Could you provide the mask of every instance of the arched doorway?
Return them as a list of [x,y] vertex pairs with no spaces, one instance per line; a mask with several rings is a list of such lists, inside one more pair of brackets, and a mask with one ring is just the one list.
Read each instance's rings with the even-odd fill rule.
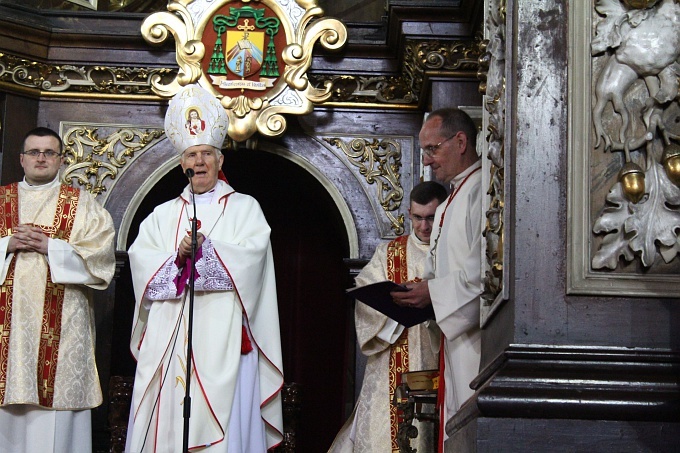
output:
[[[348,402],[352,402],[354,389],[348,387],[353,371],[354,337],[352,322],[352,308],[344,295],[344,289],[352,284],[342,259],[349,257],[348,238],[341,214],[329,193],[315,177],[298,165],[280,155],[260,150],[225,151],[224,171],[231,185],[240,192],[250,194],[258,200],[272,229],[272,245],[276,269],[285,381],[300,384],[301,411],[296,432],[296,451],[314,453],[326,451],[343,422]],[[128,345],[133,313],[133,298],[129,267],[126,263],[117,282],[112,345],[111,375],[134,375],[134,361],[129,354]],[[130,225],[127,237],[128,248],[137,234],[139,224],[157,205],[177,195],[187,180],[177,166],[163,176],[143,199]]]

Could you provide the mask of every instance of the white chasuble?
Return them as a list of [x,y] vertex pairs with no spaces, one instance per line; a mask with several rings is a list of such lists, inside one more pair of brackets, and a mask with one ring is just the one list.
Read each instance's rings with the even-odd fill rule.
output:
[[[353,413],[341,429],[329,451],[335,453],[353,452],[360,453],[391,453],[398,450],[395,436],[397,427],[396,410],[392,404],[392,398],[395,382],[398,378],[395,373],[393,348],[397,347],[404,356],[401,361],[408,366],[398,372],[434,369],[438,367],[436,348],[431,343],[431,335],[425,322],[407,329],[395,321],[363,303],[357,301],[355,311],[355,323],[358,343],[363,354],[368,356],[361,390]],[[356,287],[387,280],[394,280],[389,269],[394,270],[392,264],[388,264],[388,242],[378,245],[372,258],[355,279]],[[406,242],[407,277],[401,282],[412,281],[423,276],[428,246],[411,233]],[[433,423],[414,421],[413,425],[418,428],[418,436],[411,442],[411,446],[421,452],[427,452],[433,444]]]
[[[203,451],[228,452],[230,417],[240,370],[243,325],[247,327],[257,359],[256,369],[259,379],[259,408],[266,431],[266,448],[279,444],[282,438],[281,389],[283,384],[277,304],[273,262],[269,238],[270,230],[259,205],[252,197],[236,192],[224,182],[218,181],[213,204],[197,204],[198,231],[207,238],[214,249],[216,264],[225,271],[231,281],[228,290],[196,290],[193,321],[193,344],[189,447],[207,447]],[[136,303],[131,349],[138,362],[134,384],[128,447],[130,452],[179,452],[183,437],[183,403],[185,391],[188,302],[187,296],[157,300],[147,298],[149,285],[166,263],[174,261],[179,243],[191,228],[189,218],[194,216],[188,187],[180,197],[160,205],[141,224],[139,234],[129,251]]]
[[[91,299],[91,289],[106,289],[116,269],[113,242],[115,232],[110,215],[89,193],[61,185],[58,176],[53,182],[42,186],[30,186],[24,182],[0,188],[1,231],[0,251],[5,257],[2,270],[2,340],[0,344],[0,371],[1,405],[28,404],[51,409],[66,410],[90,409],[101,404],[102,396],[95,361],[95,333],[94,310]],[[7,254],[12,223],[39,225],[49,238],[48,253],[22,252]]]

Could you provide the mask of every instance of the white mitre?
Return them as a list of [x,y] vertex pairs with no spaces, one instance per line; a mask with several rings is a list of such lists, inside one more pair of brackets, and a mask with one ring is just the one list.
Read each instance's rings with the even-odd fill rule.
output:
[[209,92],[195,84],[184,86],[170,101],[165,118],[165,129],[166,135],[178,153],[183,153],[187,148],[197,145],[210,145],[218,149],[222,149],[228,131],[228,118],[226,112],[217,98]]

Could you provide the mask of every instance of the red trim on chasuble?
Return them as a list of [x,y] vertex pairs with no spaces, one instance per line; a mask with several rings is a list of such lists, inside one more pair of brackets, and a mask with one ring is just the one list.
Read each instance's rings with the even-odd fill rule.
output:
[[[40,343],[38,353],[39,357],[37,374],[39,387],[42,383],[42,388],[38,395],[40,406],[52,407],[60,341],[65,285],[51,282],[50,272],[47,272],[47,278],[44,303]],[[58,199],[52,226],[40,226],[48,236],[68,242],[73,227],[78,205],[80,190],[62,184]]]
[[[409,370],[408,341],[408,329],[405,328],[397,341],[390,347],[389,370],[389,390],[390,412],[391,442],[392,451],[399,451],[399,445],[397,441],[398,426],[399,420],[397,408],[392,403],[396,387],[401,384],[401,375]],[[388,279],[396,283],[404,283],[408,281],[408,273],[406,253],[408,236],[400,236],[389,243],[387,247],[387,275]]]
[[[40,342],[38,350],[38,364],[37,375],[39,404],[44,407],[52,407],[60,341],[65,285],[52,282],[50,273],[48,270],[45,293]],[[38,225],[48,237],[68,241],[73,227],[78,204],[80,191],[65,185],[61,185],[52,225]],[[4,402],[7,373],[7,362],[9,351],[9,339],[11,324],[12,299],[14,278],[14,258],[0,293],[0,322],[2,333],[0,340],[0,401]],[[9,193],[4,187],[0,193],[0,223],[0,233],[3,237],[11,233],[11,226],[19,224],[18,213],[19,209],[17,185],[13,184],[9,188]]]
[[[6,388],[8,359],[9,355],[9,341],[11,328],[13,285],[16,253],[11,261],[6,278],[0,289],[0,404],[4,403]],[[18,183],[0,187],[0,236],[5,237],[11,235],[13,226],[19,225],[18,206]]]

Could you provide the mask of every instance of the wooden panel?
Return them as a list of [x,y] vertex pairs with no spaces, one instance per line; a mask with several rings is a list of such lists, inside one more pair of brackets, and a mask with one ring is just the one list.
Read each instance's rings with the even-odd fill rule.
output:
[[19,154],[22,150],[23,136],[31,129],[38,126],[44,126],[44,124],[38,124],[38,100],[12,94],[1,94],[0,99],[0,117],[2,138],[0,142],[0,151],[2,158],[2,171],[1,184],[4,185],[21,180],[23,176],[23,170],[20,165]]
[[562,420],[480,419],[477,425],[477,444],[474,450],[455,450],[482,453],[493,453],[501,451],[508,453],[522,453],[534,451],[545,453],[586,452],[611,453],[634,452],[666,452],[677,451],[678,442],[677,434],[680,427],[677,423],[625,422]]
[[677,398],[680,387],[677,377],[680,369],[680,352],[621,348],[512,346],[499,359],[482,373],[476,385],[485,380],[491,374],[489,381],[478,390],[477,407],[483,417],[557,418],[622,420],[635,421],[680,421],[680,402]]

